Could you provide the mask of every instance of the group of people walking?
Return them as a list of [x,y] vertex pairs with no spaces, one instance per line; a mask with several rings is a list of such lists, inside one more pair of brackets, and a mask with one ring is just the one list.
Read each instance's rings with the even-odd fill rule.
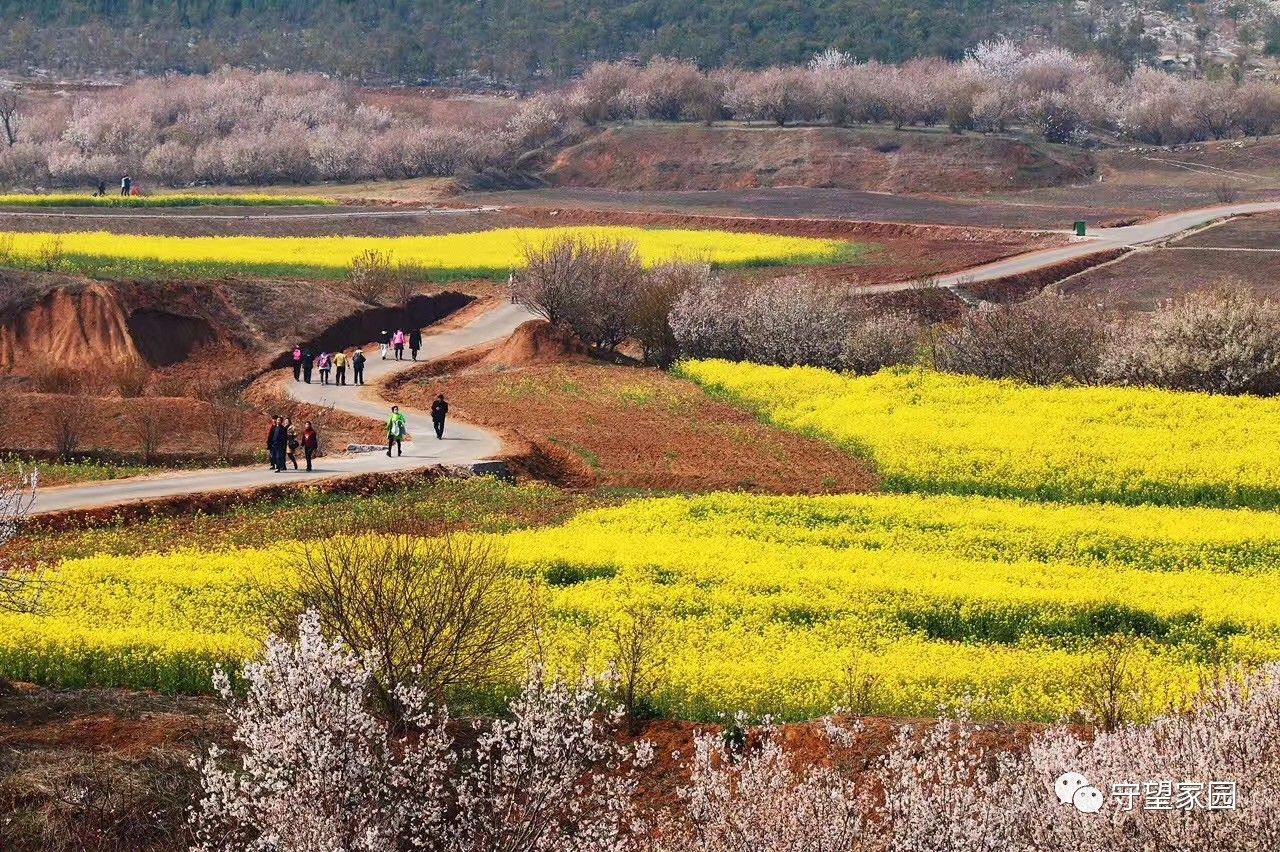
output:
[[313,460],[319,448],[319,437],[311,421],[306,421],[302,432],[299,433],[289,417],[276,415],[272,419],[267,438],[267,447],[270,457],[271,469],[276,472],[282,472],[288,469],[288,464],[292,463],[294,470],[298,470],[297,450],[302,448],[307,471],[313,471]]
[[356,349],[350,354],[343,350],[329,351],[321,351],[318,355],[311,352],[309,348],[298,346],[292,352],[292,364],[294,380],[310,384],[314,373],[318,372],[320,385],[347,385],[347,372],[350,367],[353,385],[364,385],[364,370],[367,359],[361,349]]
[[422,339],[421,330],[414,328],[407,333],[400,328],[393,333],[387,330],[380,331],[380,354],[382,360],[387,360],[389,352],[394,354],[394,360],[403,360],[404,352],[407,345],[413,361],[417,361],[418,354],[422,347]]
[[[294,382],[310,383],[317,372],[320,385],[346,386],[349,368],[352,385],[365,385],[364,372],[368,358],[361,349],[312,352],[310,348],[298,344],[291,355]],[[284,471],[290,461],[297,470],[296,450],[300,447],[304,450],[307,471],[312,471],[312,461],[318,450],[318,436],[311,422],[306,423],[304,431],[299,436],[288,417],[275,416],[269,431],[267,442],[273,470]],[[422,345],[422,332],[415,328],[407,332],[400,328],[393,333],[386,329],[380,333],[380,360],[404,360],[405,348],[409,350],[412,360],[417,361]],[[386,424],[387,456],[391,458],[393,449],[402,456],[402,442],[408,435],[406,418],[397,405],[392,407]],[[432,401],[430,412],[436,438],[442,440],[449,406],[442,393]]]

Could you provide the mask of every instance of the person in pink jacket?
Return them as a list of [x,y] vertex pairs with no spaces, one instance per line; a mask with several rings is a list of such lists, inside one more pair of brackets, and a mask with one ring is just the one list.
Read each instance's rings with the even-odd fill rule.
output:
[[404,351],[407,340],[407,336],[403,330],[397,330],[393,336],[392,343],[395,355],[395,360],[403,360]]

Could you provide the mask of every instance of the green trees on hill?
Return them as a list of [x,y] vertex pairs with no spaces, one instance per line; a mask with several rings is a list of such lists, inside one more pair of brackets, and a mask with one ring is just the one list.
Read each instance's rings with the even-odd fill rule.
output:
[[446,77],[470,71],[523,84],[538,76],[567,76],[597,59],[669,55],[692,59],[705,66],[732,64],[749,67],[799,62],[832,45],[860,57],[896,61],[919,55],[960,56],[965,50],[1016,20],[1021,28],[1056,19],[1055,32],[1062,32],[1063,11],[1048,0],[699,0],[409,0],[369,3],[347,0],[0,0],[0,66],[18,70],[35,66],[78,77],[99,72],[208,71],[226,65],[314,70],[362,78],[413,81]]

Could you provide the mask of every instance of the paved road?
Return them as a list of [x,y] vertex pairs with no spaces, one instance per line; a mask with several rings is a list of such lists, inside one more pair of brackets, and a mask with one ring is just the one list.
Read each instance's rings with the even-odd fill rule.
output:
[[[313,473],[287,471],[279,474],[264,467],[207,470],[175,473],[40,490],[34,508],[35,513],[97,507],[195,493],[235,491],[269,485],[391,471],[401,471],[439,464],[469,465],[491,459],[501,453],[501,440],[492,433],[450,417],[444,440],[436,440],[427,414],[403,408],[413,440],[404,444],[404,456],[388,458],[382,451],[318,459]],[[517,305],[503,305],[456,329],[425,335],[420,358],[435,359],[507,336],[532,314]],[[389,413],[389,405],[376,399],[374,389],[297,384],[289,380],[283,388],[299,401],[330,406],[356,415],[384,421]],[[366,366],[366,382],[370,383],[415,366],[412,361],[379,360],[376,349]]]
[[[1088,237],[1075,239],[1068,245],[1014,256],[958,272],[939,276],[933,282],[934,286],[950,287],[1034,271],[1044,267],[1118,248],[1135,247],[1164,240],[1186,231],[1220,219],[1252,213],[1280,211],[1280,202],[1252,202],[1203,208],[1166,215],[1138,225],[1112,228],[1098,228]],[[919,286],[918,282],[904,281],[857,288],[859,293],[882,293],[902,291]]]

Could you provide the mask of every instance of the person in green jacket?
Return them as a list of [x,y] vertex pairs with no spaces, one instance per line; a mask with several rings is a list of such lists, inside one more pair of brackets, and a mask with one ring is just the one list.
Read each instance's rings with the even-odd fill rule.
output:
[[393,406],[387,422],[387,429],[388,443],[387,456],[390,457],[393,444],[397,451],[397,455],[402,455],[401,442],[406,433],[406,421],[404,416],[399,410],[398,406]]

